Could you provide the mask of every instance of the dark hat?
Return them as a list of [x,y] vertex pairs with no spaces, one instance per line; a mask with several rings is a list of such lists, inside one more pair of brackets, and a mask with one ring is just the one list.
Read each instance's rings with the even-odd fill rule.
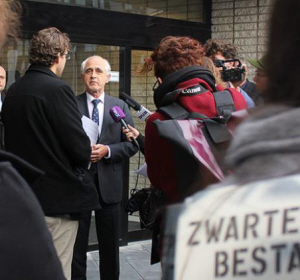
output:
[[255,58],[249,59],[248,58],[248,62],[253,66],[257,68],[262,70],[266,70],[266,56],[265,54],[262,58],[258,59],[253,59]]

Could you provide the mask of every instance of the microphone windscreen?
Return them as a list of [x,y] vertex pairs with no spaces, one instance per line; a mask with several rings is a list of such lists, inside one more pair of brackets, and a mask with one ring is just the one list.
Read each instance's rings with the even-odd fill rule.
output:
[[136,111],[140,111],[141,107],[141,105],[135,100],[131,97],[125,93],[123,92],[120,93],[120,98],[124,101],[132,108]]
[[110,112],[109,112],[112,117],[113,118],[115,122],[119,122],[122,121],[120,120],[125,118],[125,115],[121,108],[118,106],[113,106],[112,108],[111,106]]

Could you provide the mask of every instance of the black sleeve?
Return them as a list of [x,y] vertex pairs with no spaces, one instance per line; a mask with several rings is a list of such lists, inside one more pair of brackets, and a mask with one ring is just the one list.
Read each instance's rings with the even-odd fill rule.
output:
[[[1,195],[0,212],[1,227],[0,236],[0,245],[1,249],[0,262],[1,263],[0,270],[1,279],[24,279],[63,280],[65,279],[60,262],[57,256],[53,243],[52,237],[46,225],[43,212],[34,194],[26,182],[12,166],[9,162],[1,162],[3,160],[0,155],[0,191]],[[20,262],[23,265],[15,265]]]
[[90,141],[84,130],[82,126],[81,115],[78,108],[74,94],[69,86],[65,85],[60,87],[58,91],[54,93],[51,102],[51,106],[50,110],[51,114],[51,123],[55,131],[57,137],[62,144],[64,149],[68,154],[69,157],[76,166],[80,166],[87,167],[90,159],[91,150]]

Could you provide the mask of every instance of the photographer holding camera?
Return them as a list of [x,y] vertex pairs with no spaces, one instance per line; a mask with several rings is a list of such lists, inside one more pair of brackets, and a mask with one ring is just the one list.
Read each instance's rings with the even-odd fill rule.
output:
[[252,99],[243,89],[238,86],[240,83],[246,79],[246,70],[243,66],[241,61],[237,57],[237,49],[234,45],[230,44],[217,40],[210,39],[206,41],[204,46],[206,54],[210,59],[212,59],[215,65],[219,69],[221,76],[222,80],[227,83],[227,87],[232,87],[238,90],[242,94],[246,101],[249,108],[255,107],[254,101]]

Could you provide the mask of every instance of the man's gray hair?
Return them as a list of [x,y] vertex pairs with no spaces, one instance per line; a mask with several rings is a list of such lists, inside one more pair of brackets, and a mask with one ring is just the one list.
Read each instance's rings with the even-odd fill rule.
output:
[[89,59],[94,57],[101,58],[104,60],[105,64],[105,69],[108,75],[109,73],[110,75],[111,70],[111,67],[109,62],[107,62],[109,61],[100,56],[94,55],[95,56],[91,56],[84,60],[81,65],[81,74],[83,74],[85,70],[86,64]]

